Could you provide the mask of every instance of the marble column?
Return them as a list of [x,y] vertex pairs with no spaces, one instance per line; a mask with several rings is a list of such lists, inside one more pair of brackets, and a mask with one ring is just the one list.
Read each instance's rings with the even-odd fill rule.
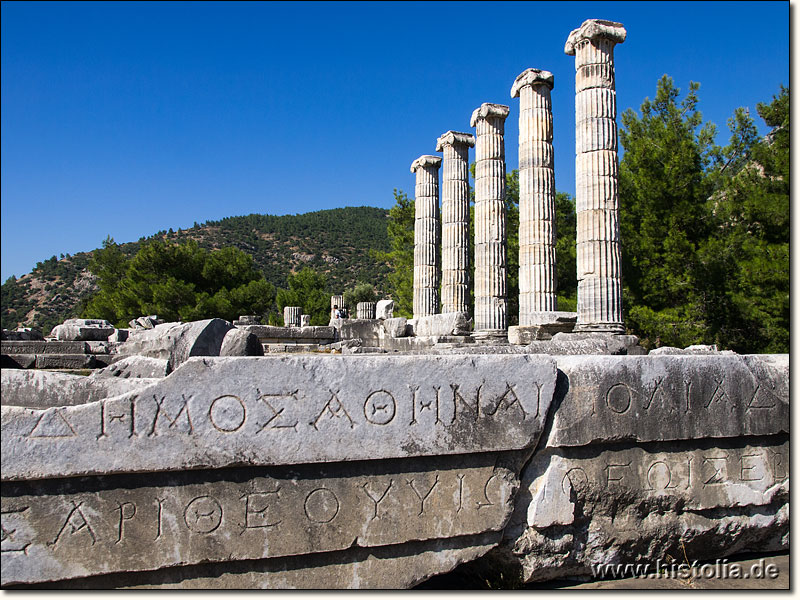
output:
[[555,194],[553,147],[553,119],[550,93],[553,87],[553,75],[548,71],[529,68],[517,77],[511,89],[511,98],[520,97],[519,141],[519,326],[530,326],[538,323],[542,312],[556,311]]
[[624,333],[622,306],[622,291],[620,265],[621,257],[618,188],[618,169],[615,78],[613,56],[614,46],[625,41],[626,31],[622,24],[603,20],[588,20],[571,32],[565,46],[565,53],[576,57],[576,202],[577,224],[576,240],[578,285],[577,300],[578,317],[575,331],[589,331]]
[[286,306],[283,311],[284,327],[299,327],[302,307]]
[[436,152],[443,152],[442,173],[442,287],[441,292],[442,312],[470,312],[469,281],[469,148],[476,144],[473,134],[449,131],[437,139]]
[[376,302],[358,302],[356,309],[357,315],[356,315],[358,319],[375,319],[376,313]]
[[475,246],[474,291],[475,300],[474,327],[477,337],[503,337],[507,336],[506,245],[504,123],[509,113],[509,106],[490,103],[484,103],[472,113],[470,126],[476,128],[475,223]]
[[411,172],[416,174],[415,197],[414,275],[413,286],[413,318],[417,318],[439,313],[439,262],[438,258],[439,246],[439,170],[442,161],[441,157],[430,155],[422,155],[411,164]]

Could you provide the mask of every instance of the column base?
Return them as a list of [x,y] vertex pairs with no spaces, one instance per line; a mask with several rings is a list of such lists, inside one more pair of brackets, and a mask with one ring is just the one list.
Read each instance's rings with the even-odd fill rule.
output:
[[508,344],[508,331],[504,329],[488,329],[484,330],[473,331],[471,335],[475,342],[481,344]]
[[574,332],[597,333],[623,334],[625,333],[625,329],[622,323],[576,323],[573,330]]

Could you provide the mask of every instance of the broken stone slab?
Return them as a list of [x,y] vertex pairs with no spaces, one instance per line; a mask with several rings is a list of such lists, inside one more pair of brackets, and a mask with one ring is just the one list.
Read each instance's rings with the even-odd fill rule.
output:
[[0,345],[3,354],[33,354],[37,355],[42,354],[75,354],[88,353],[89,351],[87,343],[83,341],[3,341]]
[[336,337],[336,329],[331,326],[290,327],[283,327],[263,325],[248,325],[239,327],[239,329],[252,333],[258,337],[261,343],[277,343],[288,340],[295,340],[307,343],[329,343],[335,341]]
[[407,324],[407,319],[403,317],[393,318],[390,317],[383,320],[382,324],[385,335],[391,338],[401,338],[406,337],[408,325]]
[[303,327],[307,327],[311,326],[311,315],[305,314],[301,314],[300,319],[300,326]]
[[127,341],[129,337],[130,333],[130,329],[115,329],[113,333],[108,337],[108,342],[114,342],[118,343]]
[[649,354],[654,355],[698,355],[721,354],[735,354],[735,352],[727,350],[725,351],[719,351],[716,345],[691,345],[684,349],[667,346],[656,348],[650,351]]
[[95,355],[87,354],[44,354],[36,356],[35,368],[40,369],[94,369],[97,365],[97,359]]
[[459,312],[452,312],[450,313],[441,313],[417,318],[414,325],[414,335],[419,337],[434,336],[449,336],[470,335],[471,331],[471,321],[467,313]]
[[62,581],[57,584],[59,589],[231,589],[409,589],[437,574],[449,572],[462,563],[477,559],[497,544],[501,534],[496,531],[472,536],[430,540],[385,547],[355,548],[337,552],[321,553],[244,562],[218,563],[167,568],[155,571],[124,573]]
[[140,379],[131,381],[113,378],[96,379],[91,377],[55,372],[31,370],[2,370],[0,374],[1,401],[3,406],[12,406],[36,408],[45,408],[57,406],[71,406],[89,403],[120,395],[152,384],[156,380],[144,380]]
[[579,501],[582,486],[627,498],[626,504],[640,503],[678,511],[697,511],[724,508],[767,505],[773,503],[778,495],[788,496],[789,458],[789,443],[785,435],[783,442],[773,436],[758,443],[753,438],[731,439],[709,443],[705,440],[660,444],[646,448],[638,446],[622,449],[607,446],[599,453],[588,447],[550,449],[536,453],[523,472],[522,483],[530,493],[526,522],[528,526],[541,529],[557,525],[572,525],[575,518],[575,503]]
[[43,341],[44,338],[40,329],[27,327],[25,328],[17,328],[16,330],[10,331],[6,329],[2,329],[2,341]]
[[589,445],[604,442],[643,442],[788,433],[789,421],[789,355],[648,356],[558,356],[559,384],[552,426],[546,437],[548,447]]
[[120,359],[109,366],[95,371],[88,377],[93,378],[100,378],[113,377],[126,379],[130,378],[137,379],[160,378],[164,377],[170,373],[169,361],[165,359],[159,359],[150,357],[134,355],[135,356],[121,356]]
[[157,315],[151,315],[147,316],[143,316],[129,321],[130,328],[135,330],[144,329],[154,329],[157,325],[164,324],[165,320],[157,318]]
[[114,333],[115,328],[107,320],[93,319],[69,319],[53,328],[50,335],[61,341],[106,341],[110,335]]
[[703,440],[622,448],[616,445],[604,449],[578,448],[551,450],[535,454],[530,466],[526,467],[512,517],[505,530],[503,542],[474,565],[475,576],[495,577],[500,573],[527,582],[569,577],[591,576],[596,565],[649,564],[652,571],[660,563],[664,567],[675,561],[712,561],[743,552],[767,552],[789,548],[789,528],[788,435],[756,438]]
[[[146,473],[122,476],[4,484],[2,502],[3,529],[12,534],[3,541],[2,584],[33,583],[120,572],[148,571],[159,568],[213,562],[227,562],[391,546],[395,553],[406,542],[458,538],[502,530],[511,514],[518,483],[515,472],[496,454],[484,453],[467,456],[441,456],[400,460],[171,473]],[[321,580],[316,587],[330,587]]]
[[362,341],[359,337],[355,339],[345,340],[333,343],[329,345],[329,349],[334,352],[343,352],[347,348],[353,348],[358,347],[362,345]]
[[392,319],[394,310],[395,304],[393,300],[389,299],[390,300],[381,300],[376,303],[376,319]]
[[24,354],[2,354],[1,356],[2,363],[0,366],[4,369],[28,369],[35,368],[36,359],[36,355]]
[[240,329],[235,328],[228,331],[224,337],[220,349],[219,356],[263,356],[264,352],[263,347],[256,335],[250,332]]
[[186,323],[165,323],[157,325],[152,329],[139,332],[127,341],[118,346],[118,353],[129,355],[135,354],[168,360],[172,371],[192,356],[219,356],[222,342],[227,332],[233,328],[230,323],[221,319],[208,319]]
[[371,341],[376,342],[382,339],[384,331],[382,322],[374,319],[342,319],[339,325],[339,338],[342,340],[360,339],[366,342]]
[[300,353],[319,352],[322,347],[318,344],[290,343],[291,344],[273,344],[264,344],[265,352],[266,354],[277,353]]
[[192,358],[169,376],[142,390],[91,404],[38,411],[19,407],[2,407],[2,480],[36,479],[85,475],[226,467],[234,465],[277,465],[512,450],[536,445],[555,389],[556,362],[544,356],[343,356],[321,355],[220,358]]

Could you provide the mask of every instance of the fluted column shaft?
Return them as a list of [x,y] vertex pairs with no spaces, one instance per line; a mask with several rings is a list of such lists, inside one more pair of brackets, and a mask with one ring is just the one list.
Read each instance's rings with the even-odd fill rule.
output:
[[527,68],[516,80],[511,91],[512,97],[520,97],[519,136],[519,287],[519,326],[526,326],[536,324],[535,312],[556,311],[555,194],[553,147],[553,118],[550,92],[553,86],[553,77],[550,72]]
[[471,123],[476,129],[475,222],[475,253],[474,290],[475,300],[474,325],[475,331],[491,331],[506,330],[508,322],[506,280],[505,164],[504,141],[504,123],[508,113],[508,106],[484,103],[472,116]]
[[599,331],[623,333],[620,227],[619,220],[616,106],[613,53],[615,44],[624,41],[626,33],[621,24],[607,21],[589,20],[570,34],[565,51],[576,56],[576,203],[577,223],[576,242],[578,287],[576,331]]
[[436,151],[443,151],[442,174],[442,283],[441,293],[442,312],[470,312],[469,303],[469,148],[475,144],[475,138],[471,134],[449,131],[437,139]]
[[439,262],[438,258],[439,240],[439,168],[442,160],[439,156],[425,155],[412,162],[411,171],[416,174],[415,197],[414,277],[413,288],[413,315],[415,319],[421,317],[439,313]]

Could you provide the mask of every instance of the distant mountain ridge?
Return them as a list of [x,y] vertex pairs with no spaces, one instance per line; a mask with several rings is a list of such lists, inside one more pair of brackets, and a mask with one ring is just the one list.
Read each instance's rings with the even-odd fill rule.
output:
[[[194,238],[201,247],[208,249],[234,246],[252,255],[255,263],[272,285],[285,288],[287,275],[306,266],[327,275],[329,291],[339,293],[361,282],[371,283],[382,296],[388,292],[389,265],[375,258],[375,251],[383,252],[389,249],[387,230],[388,210],[367,206],[330,209],[295,215],[278,216],[258,214],[231,217],[195,225],[189,229],[161,231],[135,242],[119,243],[120,248],[129,256],[134,255],[142,244],[153,239],[163,239],[179,242]],[[79,315],[85,303],[98,289],[94,277],[87,269],[92,252],[82,252],[72,255],[54,256],[37,264],[33,271],[18,278],[9,278],[2,286],[2,328],[13,329],[22,326],[36,326],[46,332],[65,319]]]

